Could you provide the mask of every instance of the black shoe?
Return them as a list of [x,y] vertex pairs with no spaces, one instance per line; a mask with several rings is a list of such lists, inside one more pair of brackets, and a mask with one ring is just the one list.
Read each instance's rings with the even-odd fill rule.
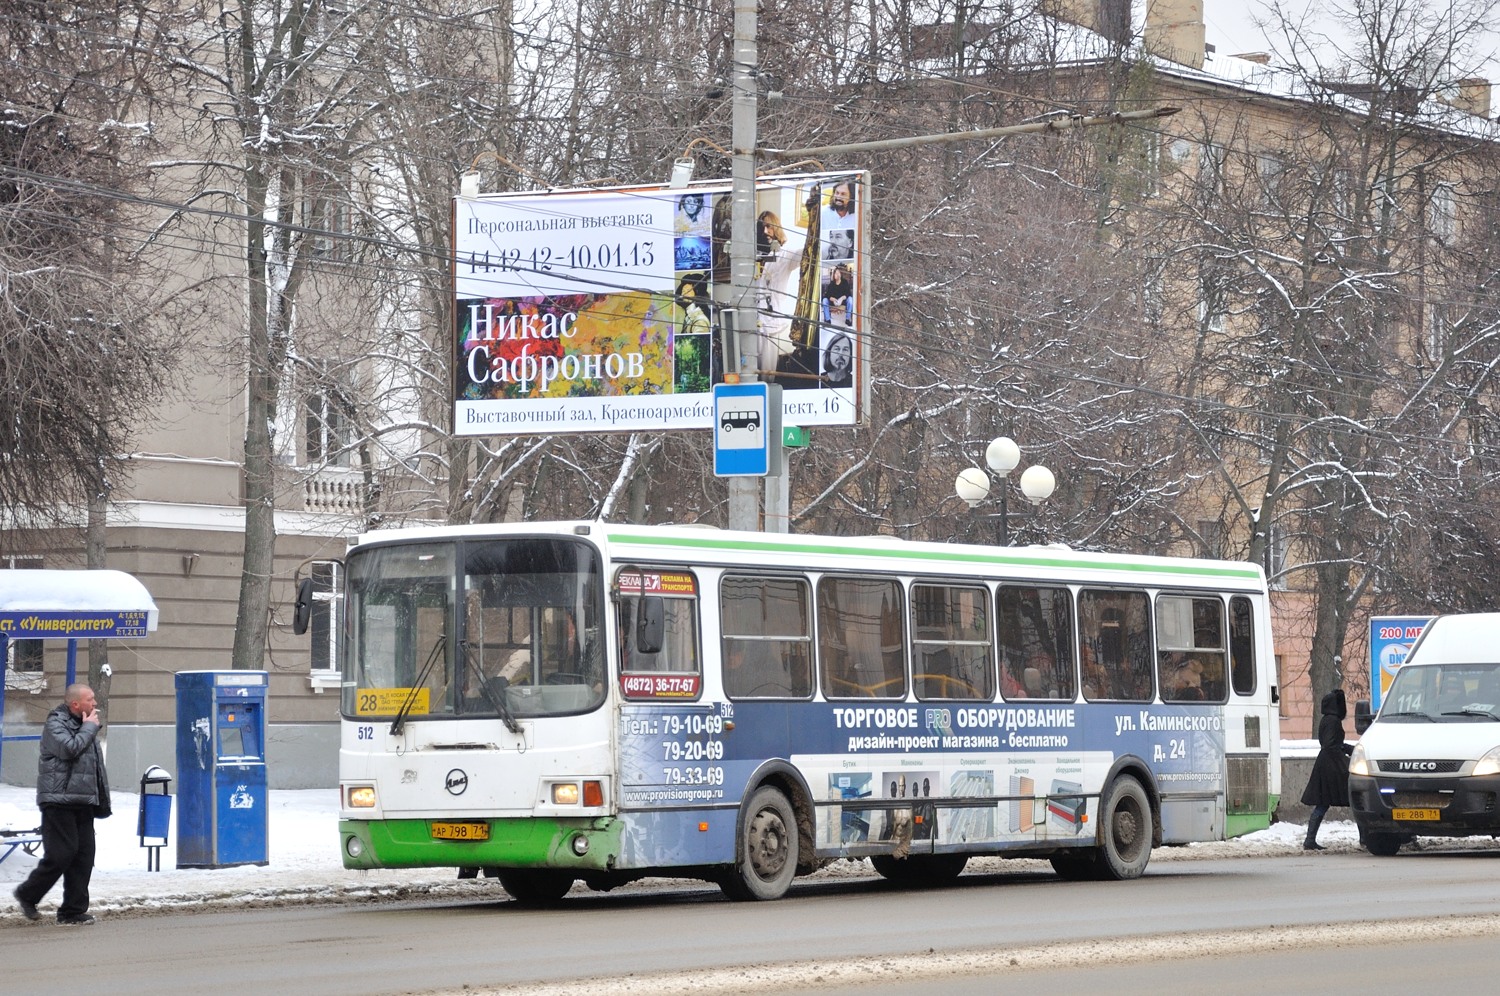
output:
[[79,915],[63,916],[59,915],[57,921],[60,925],[73,926],[78,926],[91,925],[96,922],[94,916],[87,914],[77,914]]
[[1318,844],[1314,841],[1304,842],[1303,849],[1310,851],[1322,851],[1327,849],[1322,845]]
[[22,913],[28,920],[35,921],[41,919],[41,915],[38,910],[35,904],[24,899],[20,894],[18,886],[13,892],[14,897],[20,906]]

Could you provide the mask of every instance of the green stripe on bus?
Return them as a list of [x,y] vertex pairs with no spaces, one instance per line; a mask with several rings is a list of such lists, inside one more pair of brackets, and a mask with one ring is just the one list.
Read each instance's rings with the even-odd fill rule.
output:
[[621,533],[609,533],[610,541],[623,544],[648,545],[696,550],[747,551],[772,554],[798,553],[846,556],[853,552],[862,555],[909,561],[919,560],[965,564],[1015,565],[1067,569],[1086,567],[1134,572],[1185,575],[1258,581],[1260,574],[1252,567],[1210,567],[1185,564],[1148,564],[1127,560],[1105,563],[1091,562],[1088,554],[1079,553],[1067,558],[1037,553],[971,553],[957,552],[937,554],[901,548],[882,540],[852,551],[851,546],[702,537],[678,537]]

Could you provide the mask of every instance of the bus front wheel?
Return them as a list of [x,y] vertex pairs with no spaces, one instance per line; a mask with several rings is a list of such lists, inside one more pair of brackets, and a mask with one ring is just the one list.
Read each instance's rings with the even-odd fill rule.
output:
[[1126,880],[1141,877],[1148,863],[1154,834],[1153,819],[1149,798],[1140,783],[1132,777],[1122,776],[1112,783],[1102,799],[1099,811],[1098,839],[1095,863],[1099,878],[1106,880]]
[[501,886],[518,902],[525,905],[549,905],[562,899],[572,887],[575,878],[565,873],[551,870],[533,869],[505,869],[499,871],[498,876]]
[[721,889],[728,898],[739,901],[780,899],[786,893],[796,872],[799,846],[795,813],[785,795],[775,787],[763,786],[753,793],[745,809],[739,837],[736,863],[720,882]]

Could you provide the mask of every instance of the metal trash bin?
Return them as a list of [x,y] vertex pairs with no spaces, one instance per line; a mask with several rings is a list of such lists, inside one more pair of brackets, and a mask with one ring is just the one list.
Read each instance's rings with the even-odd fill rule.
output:
[[167,844],[171,819],[172,799],[170,792],[171,775],[159,766],[152,765],[143,775],[140,782],[140,802],[138,814],[137,830],[140,846],[148,849],[148,871],[160,871],[160,850]]

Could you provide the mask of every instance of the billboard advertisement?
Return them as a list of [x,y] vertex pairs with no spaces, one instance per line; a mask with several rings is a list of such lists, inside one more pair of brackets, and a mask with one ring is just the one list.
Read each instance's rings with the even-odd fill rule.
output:
[[[729,295],[730,184],[728,180],[680,188],[650,187],[460,196],[454,201],[455,345],[453,430],[457,436],[708,428],[713,425],[713,385],[724,382],[726,339],[723,326]],[[868,173],[831,173],[764,178],[757,182],[754,299],[759,327],[738,334],[742,362],[761,379],[781,386],[785,426],[852,425],[861,421],[868,388]]]
[[1419,636],[1434,616],[1371,616],[1370,621],[1370,670],[1371,708],[1377,710],[1399,669]]

